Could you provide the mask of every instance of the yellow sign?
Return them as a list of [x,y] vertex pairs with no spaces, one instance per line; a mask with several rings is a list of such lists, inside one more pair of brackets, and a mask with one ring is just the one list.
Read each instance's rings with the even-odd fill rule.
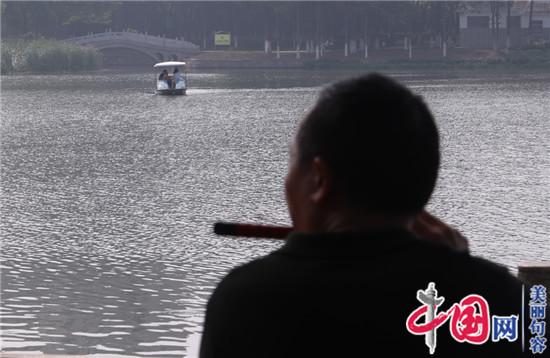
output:
[[223,46],[227,46],[231,45],[231,34],[228,32],[223,32],[219,31],[215,33],[215,39],[214,43],[217,47],[219,45]]

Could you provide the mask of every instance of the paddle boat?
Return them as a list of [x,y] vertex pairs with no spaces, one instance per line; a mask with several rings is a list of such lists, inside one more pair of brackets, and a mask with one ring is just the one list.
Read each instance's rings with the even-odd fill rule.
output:
[[187,81],[186,73],[180,69],[185,69],[186,62],[169,61],[157,63],[152,67],[163,70],[157,77],[156,93],[162,95],[186,95]]

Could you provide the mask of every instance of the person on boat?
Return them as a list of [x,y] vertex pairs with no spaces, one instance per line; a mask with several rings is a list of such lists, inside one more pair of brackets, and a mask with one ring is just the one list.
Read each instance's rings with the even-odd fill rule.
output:
[[168,72],[167,69],[163,69],[159,76],[159,81],[163,81],[164,80],[165,82],[168,76]]
[[[517,325],[509,331],[512,342],[505,339],[493,342],[489,334],[492,322],[489,314],[515,321],[521,312],[521,284],[504,268],[468,253],[467,241],[458,232],[425,210],[435,186],[440,163],[439,136],[435,121],[424,101],[404,86],[385,76],[373,74],[336,83],[325,89],[300,125],[292,147],[285,189],[289,214],[295,230],[282,247],[268,255],[233,269],[218,285],[208,302],[200,351],[200,358],[359,357],[375,355],[428,357],[432,352],[441,357],[522,357]],[[446,314],[446,320],[430,321],[441,313]],[[426,328],[423,323],[433,323],[434,327]],[[470,302],[475,296],[478,307]]]
[[168,86],[168,88],[173,88],[173,82],[174,84],[173,77],[168,73],[167,69],[166,72],[165,79]]
[[167,85],[169,89],[171,85],[171,80],[167,69],[163,69],[160,75],[159,76],[159,81],[164,81]]
[[176,86],[179,82],[183,81],[183,77],[181,73],[177,67],[176,67],[173,72],[173,87],[175,88]]

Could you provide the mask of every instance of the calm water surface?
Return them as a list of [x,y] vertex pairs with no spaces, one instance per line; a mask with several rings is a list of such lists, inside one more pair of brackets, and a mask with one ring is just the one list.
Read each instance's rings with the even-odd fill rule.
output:
[[[151,95],[155,74],[102,72],[86,75],[2,77],[1,140],[1,350],[73,354],[105,354],[166,357],[195,356],[206,302],[219,279],[233,266],[279,248],[280,242],[215,237],[210,230],[214,221],[221,220],[290,224],[284,203],[283,182],[286,169],[288,146],[299,119],[308,111],[322,84],[355,74],[351,72],[278,71],[264,70],[190,74],[188,96],[173,98]],[[393,74],[426,98],[436,116],[442,135],[443,164],[438,187],[430,205],[432,211],[458,227],[470,240],[473,253],[500,262],[513,270],[520,261],[550,260],[549,238],[550,168],[550,74],[530,73],[399,73]]]

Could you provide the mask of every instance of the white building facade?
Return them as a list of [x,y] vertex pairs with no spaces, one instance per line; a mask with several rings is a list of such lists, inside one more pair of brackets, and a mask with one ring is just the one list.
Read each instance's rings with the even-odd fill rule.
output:
[[[506,47],[515,48],[520,48],[530,44],[539,44],[550,43],[550,0],[539,0],[534,2],[531,16],[531,1],[497,2],[463,2],[458,10],[459,30],[459,46],[466,48],[502,48]],[[528,21],[532,18],[531,27]],[[508,17],[508,6],[510,11]]]

